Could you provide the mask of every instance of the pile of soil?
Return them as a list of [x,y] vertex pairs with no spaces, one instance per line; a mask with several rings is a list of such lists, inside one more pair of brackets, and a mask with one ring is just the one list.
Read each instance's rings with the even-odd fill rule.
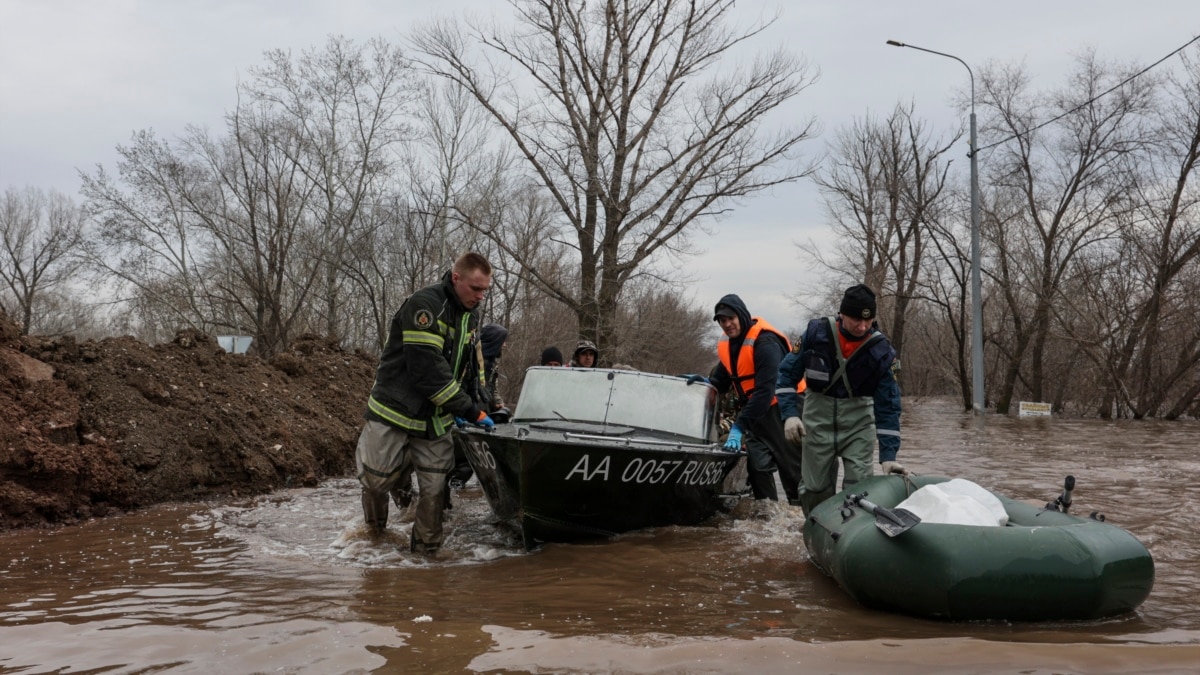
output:
[[353,470],[353,453],[377,359],[363,352],[346,353],[333,338],[302,336],[290,351],[270,359],[224,353],[214,338],[192,330],[180,331],[171,343],[150,346],[127,337],[81,342],[69,338],[23,337],[11,320],[0,311],[0,529],[70,523],[161,502],[256,494],[290,486],[310,486],[327,477],[348,475]]

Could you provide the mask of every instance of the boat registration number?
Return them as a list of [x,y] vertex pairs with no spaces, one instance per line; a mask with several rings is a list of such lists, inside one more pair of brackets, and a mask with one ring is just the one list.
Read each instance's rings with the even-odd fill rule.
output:
[[566,475],[564,480],[605,481],[619,479],[622,483],[661,484],[669,483],[693,485],[710,485],[719,483],[723,480],[725,463],[721,461],[681,460],[658,460],[633,457],[618,471],[614,470],[612,456],[606,455],[597,458],[585,453]]

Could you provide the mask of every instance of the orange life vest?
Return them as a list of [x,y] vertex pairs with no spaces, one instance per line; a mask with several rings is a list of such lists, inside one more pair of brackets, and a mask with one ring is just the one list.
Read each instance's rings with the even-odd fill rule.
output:
[[[757,337],[765,330],[775,334],[784,342],[786,351],[791,351],[791,343],[785,335],[760,317],[752,317],[750,327],[744,337],[738,356],[736,367],[731,362],[730,346],[728,336],[722,335],[718,343],[717,350],[720,362],[729,374],[736,390],[740,396],[748,398],[755,387],[754,348]],[[805,392],[806,380],[802,378],[796,388],[797,393]],[[772,404],[778,403],[773,395]]]

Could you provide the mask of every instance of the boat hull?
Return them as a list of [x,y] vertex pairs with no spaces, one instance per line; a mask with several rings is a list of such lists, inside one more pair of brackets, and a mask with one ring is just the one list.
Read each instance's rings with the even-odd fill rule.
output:
[[496,516],[518,528],[527,549],[544,542],[566,542],[593,539],[650,527],[698,524],[713,516],[721,504],[721,496],[730,490],[725,481],[744,458],[740,455],[714,451],[564,441],[561,434],[515,433],[511,428],[488,434],[473,430],[455,430],[455,442],[466,455]]
[[[1111,524],[1044,509],[998,495],[1010,517],[1008,527],[977,527],[923,522],[895,537],[889,537],[875,526],[875,516],[858,507],[845,511],[846,491],[814,508],[803,529],[810,559],[853,597],[866,606],[928,617],[955,620],[1001,619],[1019,621],[1075,620],[1097,619],[1133,611],[1147,598],[1154,583],[1154,566],[1150,553],[1132,534]],[[870,500],[887,509],[895,506],[910,494],[902,476],[875,476],[854,486],[853,492],[868,492]],[[938,477],[911,477],[912,489],[949,479]]]

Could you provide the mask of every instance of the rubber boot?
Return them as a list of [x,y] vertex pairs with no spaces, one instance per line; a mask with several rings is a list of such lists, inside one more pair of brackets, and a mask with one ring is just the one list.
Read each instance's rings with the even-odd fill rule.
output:
[[785,493],[789,506],[803,506],[799,495],[799,487],[791,487],[785,486]]
[[767,499],[774,501],[778,501],[778,496],[773,472],[768,472],[760,471],[748,466],[748,481],[751,487],[753,495],[756,500]]
[[374,492],[363,489],[361,499],[365,522],[370,536],[379,536],[385,531],[388,515],[388,493]]
[[440,548],[440,545],[432,545],[423,543],[417,539],[415,533],[410,535],[410,552],[415,553],[423,554],[427,556],[436,556]]

